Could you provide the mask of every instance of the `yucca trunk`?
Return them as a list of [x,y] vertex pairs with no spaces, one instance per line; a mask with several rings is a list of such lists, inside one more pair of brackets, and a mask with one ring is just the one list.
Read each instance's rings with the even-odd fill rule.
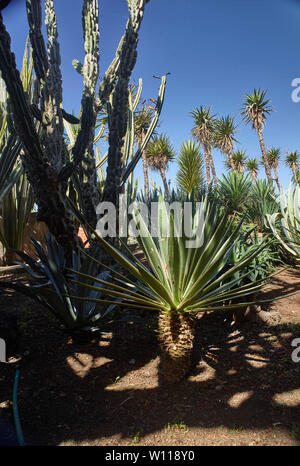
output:
[[160,312],[158,320],[158,337],[161,353],[161,367],[164,380],[169,383],[174,383],[179,381],[184,378],[190,369],[191,361],[191,355],[193,346],[195,323],[195,319],[187,315],[176,312],[168,311],[170,312]]
[[254,184],[257,182],[257,172],[255,171],[250,171],[250,175]]
[[297,164],[293,163],[291,167],[295,182],[297,183]]
[[165,196],[166,199],[169,199],[170,195],[169,197],[169,189],[165,174],[165,172],[164,168],[160,168],[160,172],[163,183],[164,184]]
[[215,186],[217,185],[217,179],[216,172],[212,155],[211,148],[212,147],[208,146],[208,150],[210,165],[214,182]]
[[266,153],[263,136],[262,129],[258,129],[257,132],[259,140],[261,150],[262,154],[263,161],[267,178],[270,184],[274,184],[272,183],[273,181],[271,171]]
[[280,188],[281,190],[279,180],[278,171],[277,167],[274,167],[275,179],[275,181],[277,185],[279,191],[280,193]]
[[147,163],[145,154],[143,151],[142,156],[143,171],[144,177],[144,182],[146,198],[149,200],[150,198],[149,186],[148,173]]
[[208,148],[206,144],[203,144],[204,154],[206,170],[206,174],[208,186],[212,185],[211,184],[210,167],[211,164],[210,163]]
[[229,150],[227,154],[229,163],[232,170],[233,171],[235,171],[236,168],[234,163],[233,156],[233,150]]

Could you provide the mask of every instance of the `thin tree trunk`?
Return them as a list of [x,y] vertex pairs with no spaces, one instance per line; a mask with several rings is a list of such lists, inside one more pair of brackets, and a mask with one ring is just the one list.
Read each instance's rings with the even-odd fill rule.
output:
[[295,165],[294,162],[291,167],[294,177],[296,183],[298,182],[297,179],[297,171],[298,167],[296,163]]
[[204,143],[203,147],[204,151],[204,155],[206,168],[206,173],[208,186],[210,187],[211,183],[210,168],[210,162],[208,150],[206,143],[205,145]]
[[278,171],[277,167],[274,167],[275,178],[274,179],[277,185],[279,191],[279,193],[281,188],[280,185],[279,180]]
[[233,149],[230,149],[226,155],[227,155],[230,166],[233,172],[234,171],[236,170],[233,158]]
[[270,167],[269,164],[266,153],[263,136],[262,129],[259,129],[257,130],[260,146],[262,154],[263,161],[267,178],[270,184],[273,184],[273,180]]
[[215,186],[217,185],[217,179],[216,172],[213,159],[211,148],[212,147],[208,145],[208,153],[209,157],[210,165]]
[[169,189],[165,174],[165,172],[164,168],[160,168],[160,172],[162,180],[164,185],[165,193],[165,198],[168,199],[169,199]]
[[250,175],[252,179],[253,183],[256,183],[257,179],[257,173],[256,171],[252,171],[251,169],[250,174]]
[[146,197],[148,201],[150,198],[149,184],[148,173],[147,161],[146,159],[145,152],[143,152],[142,155],[142,159],[144,178],[144,182]]

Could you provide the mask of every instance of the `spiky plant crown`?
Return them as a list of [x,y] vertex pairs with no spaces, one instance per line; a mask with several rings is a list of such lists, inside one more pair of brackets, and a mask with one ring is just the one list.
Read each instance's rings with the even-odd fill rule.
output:
[[291,168],[296,167],[297,169],[299,164],[300,158],[300,153],[297,151],[293,151],[295,152],[289,152],[287,153],[284,161],[285,165],[289,166]]
[[200,144],[206,144],[211,142],[212,135],[214,130],[215,120],[216,115],[212,114],[210,107],[200,106],[200,108],[197,108],[190,113],[194,121],[194,125],[192,129],[192,135],[198,140]]
[[271,169],[272,168],[277,168],[280,158],[281,151],[280,148],[271,147],[268,151],[267,154],[267,158]]
[[247,160],[247,155],[246,151],[242,150],[235,151],[232,155],[233,162],[235,166],[237,171],[241,171],[241,170],[246,162]]
[[259,163],[257,159],[255,158],[251,158],[253,159],[248,159],[246,163],[246,167],[250,173],[255,174],[253,175],[257,176]]
[[178,187],[184,192],[190,194],[194,191],[199,191],[204,185],[203,160],[199,144],[194,144],[196,143],[189,140],[181,144],[180,153],[178,159],[177,158],[178,170],[176,180]]
[[273,110],[269,104],[270,100],[265,98],[267,92],[259,88],[257,91],[255,88],[253,94],[246,95],[243,105],[242,109],[242,113],[243,119],[246,124],[251,123],[253,128],[257,131],[262,130],[264,126],[266,115],[270,114]]
[[154,136],[152,140],[149,143],[146,149],[146,153],[147,163],[149,167],[155,170],[167,169],[169,162],[173,160],[175,156],[175,152],[171,143],[167,136],[162,134],[158,136]]
[[234,118],[228,115],[217,120],[215,122],[213,133],[213,143],[218,149],[227,154],[233,151],[233,143],[238,141],[233,137],[236,132],[236,126],[234,123]]
[[154,110],[152,106],[148,104],[144,103],[143,102],[141,110],[137,111],[134,116],[135,134],[138,143],[139,145],[147,132],[150,126],[154,114]]

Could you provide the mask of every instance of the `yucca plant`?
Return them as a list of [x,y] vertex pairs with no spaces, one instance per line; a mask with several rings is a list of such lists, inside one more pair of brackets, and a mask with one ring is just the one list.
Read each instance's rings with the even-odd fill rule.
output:
[[[266,215],[268,223],[272,231],[275,236],[285,249],[290,254],[296,259],[298,265],[300,265],[300,188],[298,184],[294,186],[290,184],[287,195],[282,187],[280,191],[280,207],[281,211],[280,213],[268,214]],[[281,219],[281,226],[279,227],[275,220]]]
[[287,153],[284,160],[285,165],[289,167],[291,170],[293,174],[294,180],[297,184],[298,180],[298,175],[297,177],[300,160],[300,153],[297,151],[293,151],[295,152],[287,152]]
[[[194,329],[197,314],[207,311],[218,311],[250,305],[243,298],[261,289],[261,283],[254,282],[241,286],[236,286],[237,281],[234,274],[246,266],[265,247],[265,243],[252,249],[242,260],[230,268],[226,267],[235,243],[238,238],[241,224],[237,227],[233,227],[233,220],[229,222],[227,213],[221,215],[215,204],[208,201],[207,196],[203,203],[189,204],[189,211],[178,217],[173,211],[169,212],[166,204],[161,195],[158,205],[158,214],[156,228],[148,228],[147,223],[138,210],[134,214],[134,219],[140,233],[138,240],[149,264],[149,269],[128,249],[127,257],[94,232],[95,237],[120,265],[135,278],[136,282],[129,283],[127,278],[120,279],[118,288],[106,282],[105,293],[122,299],[119,305],[156,311],[159,315],[158,338],[160,344],[162,373],[166,382],[176,382],[186,375],[190,367],[191,353],[193,345]],[[177,203],[177,214],[183,211],[183,203]],[[239,304],[229,304],[235,297],[240,299]],[[190,229],[186,232],[186,222],[190,220]],[[109,300],[94,300],[95,301],[108,304]],[[85,283],[75,282],[79,286],[87,286]],[[91,285],[88,289],[97,289]]]
[[158,136],[154,136],[148,145],[145,152],[147,165],[152,169],[159,171],[163,182],[165,194],[166,198],[169,198],[169,189],[165,173],[168,168],[169,164],[175,157],[175,152],[169,138],[166,135],[162,134]]
[[249,172],[250,175],[253,182],[254,183],[256,183],[258,174],[258,162],[256,158],[251,158],[253,159],[248,159],[248,161],[246,163],[246,167]]
[[192,135],[203,147],[206,169],[206,173],[208,186],[212,185],[211,184],[211,180],[210,169],[211,171],[215,186],[217,183],[217,178],[212,153],[213,138],[215,127],[216,115],[212,114],[210,107],[200,106],[200,108],[197,108],[190,112],[191,116],[192,116],[194,125],[192,129]]
[[233,153],[234,143],[238,141],[235,138],[235,133],[237,132],[233,117],[228,116],[222,117],[215,122],[213,133],[213,142],[216,148],[217,148],[226,155],[228,165],[232,170],[236,169],[234,164],[233,157]]
[[246,178],[243,174],[236,171],[232,171],[227,175],[223,175],[218,185],[218,194],[220,199],[224,204],[227,208],[230,214],[237,213],[242,214],[246,207],[250,197],[251,189],[251,180],[247,175]]
[[266,91],[259,89],[254,89],[253,94],[246,95],[243,103],[242,114],[243,119],[246,124],[251,123],[252,127],[257,133],[259,140],[265,172],[268,180],[271,185],[272,183],[272,177],[271,170],[267,156],[263,135],[263,130],[266,118],[273,110],[269,104],[270,100],[266,98]]
[[194,144],[196,143],[189,140],[181,144],[180,153],[177,159],[178,169],[176,177],[177,185],[180,190],[186,194],[191,195],[193,191],[197,193],[201,192],[205,186],[205,182],[203,170],[203,160],[199,144]]

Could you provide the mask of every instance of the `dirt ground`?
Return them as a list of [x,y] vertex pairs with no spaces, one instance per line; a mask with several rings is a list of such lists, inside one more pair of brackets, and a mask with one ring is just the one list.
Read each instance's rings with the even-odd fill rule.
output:
[[64,332],[59,322],[41,307],[19,294],[7,292],[0,294],[0,311],[5,310],[17,316],[21,332],[19,355],[12,354],[8,364],[0,363],[0,412],[1,444],[6,445],[15,443],[12,403],[13,384],[16,368],[20,367],[20,376],[18,400],[21,421],[26,443],[32,445],[96,445],[109,446],[150,445],[154,446],[243,445],[300,445],[300,362],[292,362],[292,340],[300,337],[300,273],[289,269],[274,277],[271,288],[263,293],[264,297],[281,297],[271,305],[280,311],[282,320],[269,326],[260,321],[252,323],[234,323],[223,313],[210,313],[198,320],[193,358],[193,366],[189,377],[175,386],[166,386],[161,381],[158,348],[155,335],[156,318],[147,315],[142,323],[116,322],[104,329],[107,333],[90,343],[76,344]]

